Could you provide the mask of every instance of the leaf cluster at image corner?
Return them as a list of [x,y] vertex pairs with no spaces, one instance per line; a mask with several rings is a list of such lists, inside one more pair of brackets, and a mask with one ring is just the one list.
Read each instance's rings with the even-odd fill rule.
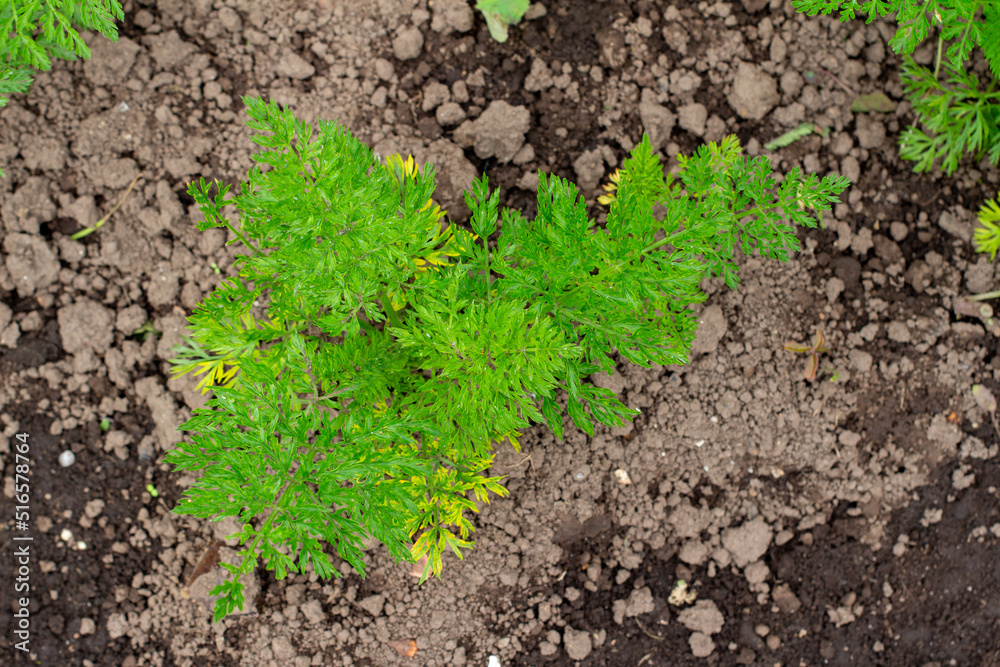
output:
[[[979,160],[986,156],[994,164],[1000,163],[1000,93],[995,90],[1000,75],[1000,3],[969,0],[870,0],[864,3],[853,0],[793,0],[793,8],[810,15],[840,13],[840,21],[855,19],[857,11],[867,14],[866,24],[894,13],[898,29],[888,45],[896,52],[905,56],[901,78],[905,95],[913,105],[918,119],[931,133],[910,126],[900,136],[900,158],[915,162],[914,169],[917,173],[931,170],[940,159],[943,172],[950,176],[957,168],[959,159],[968,154]],[[930,35],[935,25],[940,26],[937,58],[934,71],[917,65],[909,54]],[[994,79],[985,91],[980,90],[978,78],[964,66],[977,45],[982,49]],[[945,81],[941,81],[942,47],[948,41]]]
[[[941,26],[941,39],[946,40],[958,39],[948,49],[947,56],[957,68],[965,62],[975,47],[979,46],[983,49],[994,76],[1000,78],[1000,10],[995,3],[978,0],[859,0],[793,0],[792,5],[797,10],[811,16],[839,13],[841,22],[856,19],[858,11],[867,15],[866,25],[878,18],[894,15],[898,28],[888,45],[898,54],[910,54],[929,35],[935,22]],[[983,21],[975,20],[980,9],[983,13]]]
[[[124,11],[118,0],[65,0],[61,2],[44,2],[40,0],[2,0],[0,4],[0,107],[5,107],[9,99],[4,95],[14,93],[27,93],[33,81],[32,68],[46,71],[51,69],[51,57],[74,61],[79,57],[89,59],[91,55],[89,48],[73,27],[75,25],[99,32],[110,41],[117,42],[118,36],[114,20],[124,21]],[[42,31],[40,36],[34,38],[34,33],[38,28]],[[6,177],[0,168],[0,178]]]

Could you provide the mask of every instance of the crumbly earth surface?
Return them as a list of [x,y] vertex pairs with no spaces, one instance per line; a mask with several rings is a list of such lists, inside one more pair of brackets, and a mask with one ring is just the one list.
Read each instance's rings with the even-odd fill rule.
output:
[[[31,454],[31,653],[15,651],[12,614],[0,615],[3,664],[143,666],[484,665],[493,654],[505,665],[1000,665],[1000,462],[997,431],[970,393],[974,383],[998,388],[997,338],[977,320],[954,316],[955,298],[996,288],[996,268],[971,248],[975,210],[997,191],[998,169],[967,162],[953,176],[917,173],[897,156],[897,137],[914,119],[899,82],[900,58],[887,47],[893,24],[804,17],[782,0],[733,2],[550,0],[536,4],[504,45],[492,41],[483,20],[463,0],[127,0],[118,43],[85,32],[92,60],[56,63],[0,112],[0,244],[0,463],[4,478],[1,570],[6,610],[14,594],[16,434],[27,433]],[[241,95],[259,95],[291,107],[298,118],[338,120],[383,155],[400,150],[440,169],[440,201],[461,222],[461,190],[479,172],[502,190],[502,203],[532,215],[539,170],[578,182],[597,217],[600,186],[646,131],[670,170],[701,144],[735,133],[750,155],[768,154],[775,170],[846,174],[853,182],[820,228],[800,232],[804,250],[784,264],[744,256],[738,291],[710,279],[690,365],[642,369],[620,359],[615,372],[590,378],[643,412],[631,425],[586,436],[567,422],[564,442],[540,424],[524,432],[521,454],[501,447],[493,469],[511,491],[475,516],[477,547],[462,561],[448,559],[443,577],[418,586],[407,563],[393,563],[382,546],[369,548],[366,580],[342,565],[343,578],[330,581],[258,571],[250,613],[212,625],[206,599],[233,544],[219,545],[234,527],[171,514],[192,477],[172,472],[161,460],[201,397],[190,378],[171,379],[167,362],[193,307],[228,274],[239,248],[217,230],[202,234],[187,183],[202,176],[239,186],[258,147],[250,141]],[[805,356],[783,350],[786,340],[806,341],[818,327],[828,340],[816,381],[802,379]],[[852,113],[850,93],[883,92],[899,104],[889,113]],[[762,146],[806,120],[829,130],[772,152]],[[78,242],[68,237],[108,214],[138,175],[137,185],[106,224]],[[915,59],[930,63],[934,44],[928,40]],[[64,449],[76,454],[70,468],[57,462]]]

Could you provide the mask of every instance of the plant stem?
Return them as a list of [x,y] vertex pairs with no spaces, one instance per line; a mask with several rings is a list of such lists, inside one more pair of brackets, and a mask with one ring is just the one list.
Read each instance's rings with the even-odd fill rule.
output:
[[128,195],[132,190],[137,181],[142,177],[142,174],[138,174],[133,179],[129,185],[125,193],[122,197],[109,213],[95,223],[92,227],[88,227],[70,236],[71,239],[76,240],[89,234],[103,226],[107,221],[121,206]]
[[998,298],[1000,298],[1000,291],[995,291],[991,292],[988,292],[965,297],[968,301],[983,301]]
[[336,391],[321,396],[313,397],[296,397],[295,400],[301,403],[314,403],[332,398],[347,392],[359,388],[358,383],[341,388]]
[[276,499],[271,513],[266,520],[264,524],[257,532],[252,545],[248,549],[236,575],[236,579],[250,571],[244,568],[252,556],[256,562],[256,555],[257,549],[264,536],[269,530],[272,523],[277,515],[285,510],[284,502],[284,496],[292,484],[292,480],[288,480]]
[[935,80],[937,81],[941,62],[942,54],[943,41],[939,35],[935,64],[934,75]]
[[250,243],[248,239],[243,235],[241,231],[236,230],[225,216],[219,216],[219,218],[228,229],[234,233],[246,247],[253,251],[255,255],[262,256],[262,253]]
[[[394,308],[392,307],[391,300],[388,296],[383,296],[380,300],[380,305],[386,313],[390,326],[397,328],[403,328]],[[383,305],[383,300],[384,302],[387,305]]]

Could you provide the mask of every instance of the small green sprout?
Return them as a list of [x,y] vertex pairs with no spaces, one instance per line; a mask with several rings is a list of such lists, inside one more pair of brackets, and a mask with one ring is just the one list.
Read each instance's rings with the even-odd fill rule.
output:
[[770,142],[764,145],[765,149],[771,151],[787,146],[805,137],[814,133],[826,136],[829,130],[811,122],[804,122],[794,129],[789,131]]
[[151,320],[147,320],[142,326],[133,331],[133,335],[138,337],[140,341],[145,342],[146,338],[151,334],[157,336],[161,335],[163,333],[154,327]]
[[212,261],[210,264],[210,268],[212,269],[214,273],[218,275],[221,274],[221,270],[216,262]]
[[145,486],[147,491],[153,498],[159,497],[159,493],[155,486],[151,482]]
[[100,428],[102,432],[106,432],[110,429],[111,421],[109,418],[103,418],[100,422]]
[[109,213],[99,220],[93,225],[77,232],[70,236],[70,239],[77,240],[90,234],[100,228],[105,224],[112,214],[114,214],[123,203],[132,190],[137,181],[142,177],[141,173],[135,176],[122,197]]
[[807,381],[814,381],[819,367],[819,354],[828,350],[823,346],[824,337],[821,331],[817,329],[814,335],[812,345],[798,343],[791,341],[785,342],[784,349],[793,352],[810,354],[803,375]]

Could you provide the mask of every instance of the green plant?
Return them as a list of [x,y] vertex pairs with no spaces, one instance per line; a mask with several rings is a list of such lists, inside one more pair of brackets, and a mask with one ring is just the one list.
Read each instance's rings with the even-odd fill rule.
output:
[[[500,478],[483,474],[493,460],[493,443],[507,438],[518,451],[519,430],[542,420],[562,439],[562,414],[555,390],[568,392],[566,410],[575,425],[594,435],[594,420],[612,427],[639,413],[620,404],[612,392],[584,382],[587,375],[614,369],[611,350],[639,365],[686,363],[697,322],[688,305],[705,299],[699,283],[713,273],[734,289],[738,283],[735,247],[785,261],[799,246],[792,223],[816,226],[804,209],[826,210],[848,184],[846,177],[805,175],[796,167],[776,186],[766,156],[747,161],[735,136],[702,147],[691,159],[680,155],[679,183],[665,173],[645,136],[625,162],[604,229],[597,228],[575,186],[556,176],[539,175],[538,213],[533,221],[510,209],[498,210],[499,194],[478,178],[467,195],[472,231],[441,222],[444,214],[433,202],[434,170],[397,157],[380,164],[368,148],[337,124],[321,121],[316,142],[312,127],[258,98],[244,97],[254,141],[268,149],[253,156],[270,171],[252,168],[239,196],[226,201],[227,184],[210,199],[204,178],[188,189],[205,217],[199,228],[227,227],[248,251],[234,262],[240,275],[227,278],[189,316],[192,335],[175,373],[233,365],[239,370],[180,429],[195,433],[166,457],[179,470],[203,471],[176,511],[203,517],[237,516],[244,528],[235,535],[247,547],[239,564],[227,566],[234,577],[214,590],[216,620],[244,603],[240,578],[262,558],[279,578],[311,566],[320,577],[338,576],[323,543],[364,575],[363,539],[374,536],[396,560],[427,561],[420,580],[441,573],[443,552],[450,549],[461,559],[474,529],[465,512],[506,493]],[[238,229],[219,210],[230,203],[243,211]],[[500,219],[504,225],[495,248],[486,244]],[[663,221],[652,216],[657,203],[668,210]]]
[[[4,95],[10,93],[27,93],[33,80],[31,67],[45,71],[51,68],[50,57],[74,61],[78,56],[87,59],[91,57],[90,51],[73,26],[76,25],[99,32],[115,43],[118,37],[114,19],[125,21],[122,7],[117,0],[0,0],[0,107],[5,106],[8,100]],[[0,178],[5,176],[0,169]]]
[[508,26],[517,24],[530,6],[530,0],[477,0],[476,7],[484,16],[491,35],[496,41],[502,43],[508,40]]
[[811,122],[803,122],[796,128],[785,133],[779,137],[764,145],[764,149],[772,151],[782,147],[785,147],[805,137],[815,133],[825,136],[829,133],[829,129],[821,127]]
[[[897,53],[906,54],[901,78],[905,94],[913,105],[918,119],[931,131],[930,136],[914,126],[909,128],[900,135],[900,157],[916,162],[914,169],[918,172],[930,170],[940,158],[942,170],[951,175],[963,154],[973,154],[978,161],[986,154],[995,165],[1000,159],[1000,101],[994,89],[1000,74],[1000,3],[971,0],[864,0],[792,0],[796,9],[809,15],[828,14],[839,10],[841,21],[852,20],[858,11],[868,14],[866,23],[895,12],[898,29],[888,45]],[[928,35],[934,25],[940,26],[934,71],[917,65],[909,55]],[[981,46],[994,78],[986,92],[980,92],[978,78],[966,69],[965,64],[976,45]],[[946,83],[940,80],[943,44],[954,39],[946,51],[949,72]]]
[[132,335],[137,336],[141,342],[144,342],[150,334],[157,336],[161,335],[163,333],[156,329],[151,320],[147,320],[142,326],[133,331]]
[[993,200],[988,200],[982,205],[978,214],[978,220],[981,226],[974,229],[974,244],[977,252],[990,253],[992,262],[1000,248],[1000,197]]

